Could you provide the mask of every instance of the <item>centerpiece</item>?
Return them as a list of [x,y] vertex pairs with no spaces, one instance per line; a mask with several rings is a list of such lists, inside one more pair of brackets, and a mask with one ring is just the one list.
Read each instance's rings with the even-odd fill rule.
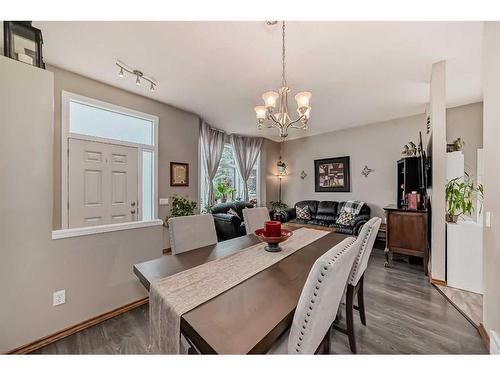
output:
[[293,235],[293,232],[289,230],[281,228],[281,222],[277,221],[266,221],[264,228],[259,229],[255,231],[255,235],[263,242],[267,243],[265,250],[269,252],[280,252],[282,249],[279,244],[287,239]]

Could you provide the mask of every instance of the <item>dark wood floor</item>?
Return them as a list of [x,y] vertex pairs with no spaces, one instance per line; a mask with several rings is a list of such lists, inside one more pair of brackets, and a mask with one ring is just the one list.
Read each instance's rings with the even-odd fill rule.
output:
[[[476,329],[431,285],[425,279],[421,266],[395,261],[393,267],[388,269],[383,267],[383,255],[379,250],[375,250],[365,275],[365,300],[367,319],[367,327],[361,325],[356,312],[355,323],[358,353],[365,354],[479,354],[487,352]],[[148,334],[148,306],[146,305],[78,333],[38,350],[35,354],[147,354]],[[333,332],[331,353],[350,354],[347,337],[338,332]]]

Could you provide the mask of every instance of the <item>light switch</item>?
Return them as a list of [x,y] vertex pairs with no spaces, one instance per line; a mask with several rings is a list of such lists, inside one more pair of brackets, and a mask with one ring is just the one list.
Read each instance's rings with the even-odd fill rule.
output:
[[162,206],[168,205],[169,203],[169,199],[167,198],[160,198],[159,203]]
[[489,211],[485,213],[485,226],[487,227],[491,227],[491,211],[490,213]]

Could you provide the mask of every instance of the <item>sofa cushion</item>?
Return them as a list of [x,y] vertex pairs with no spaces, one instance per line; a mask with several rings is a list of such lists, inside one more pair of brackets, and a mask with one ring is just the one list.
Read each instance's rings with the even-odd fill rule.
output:
[[312,200],[304,200],[306,201],[301,201],[296,203],[295,205],[296,209],[298,207],[303,207],[308,206],[310,211],[311,215],[315,215],[317,212],[318,205],[318,201]]
[[317,211],[316,215],[329,215],[334,216],[337,214],[337,210],[338,202],[332,201],[320,201],[318,205]]
[[299,219],[306,220],[310,220],[311,218],[311,213],[308,206],[302,206],[304,207],[297,206],[296,209],[296,218]]
[[313,218],[314,220],[318,220],[333,223],[331,222],[335,222],[336,216],[332,215],[328,215],[316,214]]
[[336,232],[338,233],[352,235],[353,233],[354,228],[351,226],[347,226],[339,224],[334,223],[328,226],[331,228],[335,228]]
[[299,224],[307,224],[308,222],[308,220],[298,219],[293,219],[289,221],[290,223]]
[[236,216],[241,219],[240,215],[232,208],[228,208],[230,209],[226,212],[231,215]]
[[311,225],[315,225],[328,227],[331,223],[330,221],[326,221],[314,219],[312,220],[307,221],[307,224]]

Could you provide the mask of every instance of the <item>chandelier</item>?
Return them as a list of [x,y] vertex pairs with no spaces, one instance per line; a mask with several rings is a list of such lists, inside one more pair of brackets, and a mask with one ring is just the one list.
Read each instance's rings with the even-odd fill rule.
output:
[[262,94],[262,98],[264,101],[264,105],[259,105],[254,108],[258,122],[258,129],[261,130],[264,124],[268,128],[275,128],[279,130],[280,137],[284,139],[288,136],[288,128],[307,130],[311,107],[308,105],[311,97],[311,92],[300,92],[294,96],[297,103],[297,109],[298,117],[293,119],[288,110],[288,95],[291,90],[287,85],[285,73],[286,72],[285,53],[285,23],[283,20],[282,25],[282,87],[277,91],[268,91]]

